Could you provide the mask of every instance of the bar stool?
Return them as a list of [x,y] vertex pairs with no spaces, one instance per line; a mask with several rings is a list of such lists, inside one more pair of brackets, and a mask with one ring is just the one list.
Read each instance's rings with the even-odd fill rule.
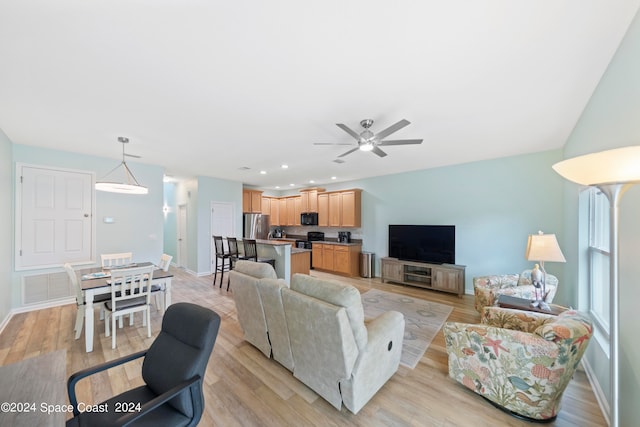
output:
[[258,262],[268,263],[275,268],[275,260],[270,258],[264,258],[258,257],[257,252],[257,247],[256,240],[252,239],[243,239],[244,253],[244,259],[253,261]]
[[[235,237],[227,237],[227,241],[229,250],[230,270],[233,270],[235,262],[239,260],[245,260],[248,258],[243,255],[239,255],[237,240]],[[230,276],[228,275],[227,287],[227,291],[229,290]]]
[[229,271],[231,268],[231,254],[224,251],[224,244],[222,236],[213,236],[215,248],[215,266],[214,271],[213,286],[215,287],[216,280],[218,271],[221,273],[220,288],[222,287],[223,276],[225,271]]

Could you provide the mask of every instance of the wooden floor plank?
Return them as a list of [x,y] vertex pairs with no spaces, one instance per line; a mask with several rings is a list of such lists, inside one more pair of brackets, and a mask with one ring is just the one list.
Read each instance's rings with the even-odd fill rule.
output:
[[[527,426],[531,425],[498,410],[483,399],[448,377],[446,348],[443,333],[438,333],[415,369],[402,367],[356,416],[344,408],[338,411],[299,381],[286,369],[244,341],[242,331],[237,321],[233,290],[226,292],[226,279],[224,288],[212,287],[212,276],[196,277],[172,266],[174,276],[172,297],[174,303],[182,301],[192,302],[214,309],[222,318],[219,335],[208,365],[203,387],[206,405],[200,426],[367,426],[507,426]],[[111,350],[111,338],[105,336],[104,322],[99,320],[99,310],[95,311],[94,350],[91,354],[84,351],[84,331],[78,340],[74,340],[75,304],[15,314],[0,335],[0,366],[61,349],[67,350],[67,374],[147,348],[161,329],[162,313],[152,308],[152,337],[148,339],[139,314],[132,328],[126,318],[124,328],[117,330],[117,349]],[[481,318],[473,307],[473,295],[465,295],[460,298],[454,295],[387,283],[381,283],[379,279],[344,278],[312,270],[312,275],[347,282],[357,287],[362,294],[370,289],[378,289],[449,305],[453,307],[449,320],[476,324]],[[557,420],[548,426],[571,426],[594,427],[607,425],[583,370],[578,370],[567,388]],[[140,360],[126,366],[80,381],[77,388],[79,398],[86,403],[97,403],[122,390],[142,384]]]

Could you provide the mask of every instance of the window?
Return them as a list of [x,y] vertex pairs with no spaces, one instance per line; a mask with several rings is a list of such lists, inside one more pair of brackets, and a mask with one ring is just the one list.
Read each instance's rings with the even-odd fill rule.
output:
[[590,311],[596,322],[608,336],[609,330],[610,263],[609,224],[609,202],[607,196],[596,188],[591,188],[589,196],[589,245],[588,249],[589,263],[589,279]]

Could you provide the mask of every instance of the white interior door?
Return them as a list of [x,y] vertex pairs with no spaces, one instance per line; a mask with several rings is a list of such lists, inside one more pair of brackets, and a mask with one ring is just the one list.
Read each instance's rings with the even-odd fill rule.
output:
[[16,234],[16,269],[47,267],[61,265],[66,262],[86,262],[92,260],[93,224],[93,175],[88,172],[50,169],[43,167],[19,165],[17,169],[18,195],[18,206]]
[[177,258],[176,263],[178,267],[186,268],[188,263],[187,254],[187,243],[188,245],[187,236],[187,206],[185,205],[178,206],[177,225]]

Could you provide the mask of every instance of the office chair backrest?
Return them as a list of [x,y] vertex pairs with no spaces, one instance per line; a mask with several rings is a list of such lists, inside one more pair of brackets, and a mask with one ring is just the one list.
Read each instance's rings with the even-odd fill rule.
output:
[[159,395],[180,383],[199,375],[202,379],[188,391],[181,394],[169,401],[170,405],[187,416],[193,418],[196,422],[200,419],[204,406],[204,398],[202,390],[206,367],[216,339],[220,323],[220,317],[210,309],[191,303],[177,303],[168,307],[163,318],[161,331],[149,349],[143,363],[142,370],[143,379],[149,388]]

